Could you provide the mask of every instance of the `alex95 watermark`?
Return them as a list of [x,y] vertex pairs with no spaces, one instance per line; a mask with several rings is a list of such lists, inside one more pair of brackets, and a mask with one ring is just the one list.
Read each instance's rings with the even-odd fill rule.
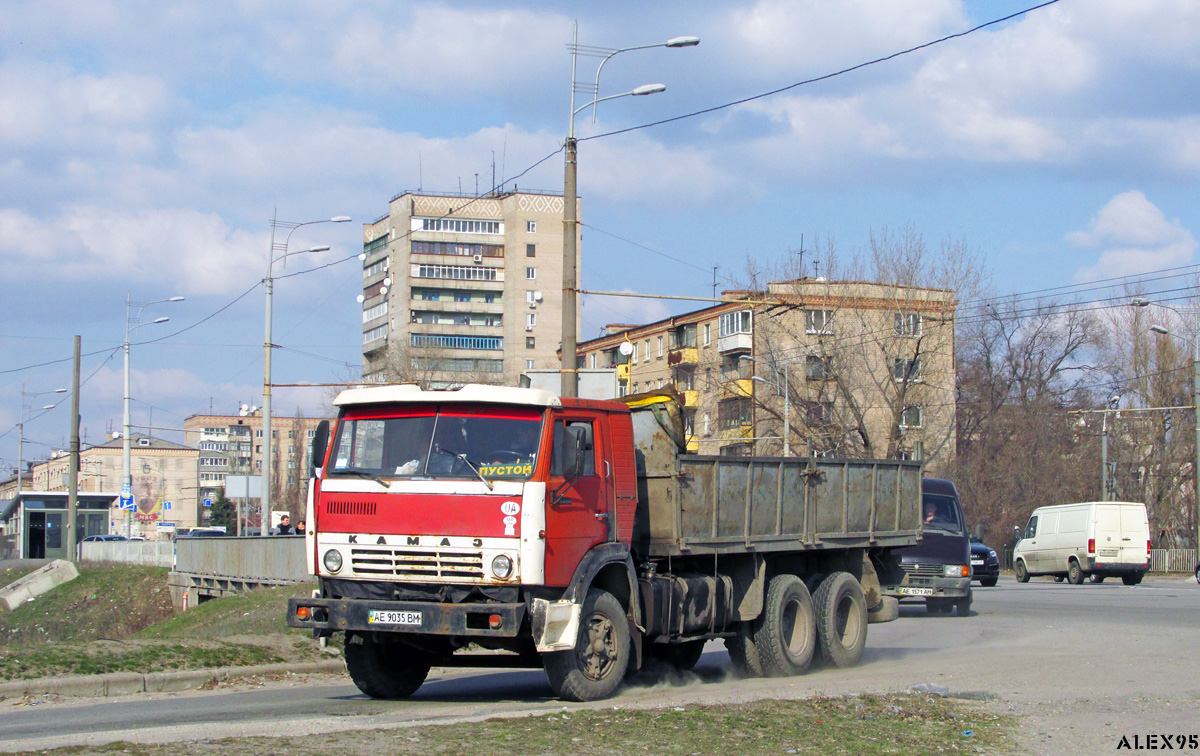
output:
[[1151,733],[1145,734],[1123,735],[1118,742],[1117,751],[1126,750],[1136,751],[1161,750],[1196,751],[1200,746],[1200,736],[1193,734],[1188,735],[1176,734]]

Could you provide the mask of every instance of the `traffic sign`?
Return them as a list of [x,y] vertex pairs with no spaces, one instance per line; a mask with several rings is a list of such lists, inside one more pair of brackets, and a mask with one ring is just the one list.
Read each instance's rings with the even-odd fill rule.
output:
[[120,508],[126,510],[131,510],[136,509],[132,495],[124,494],[120,497]]
[[120,492],[122,499],[128,498],[132,496],[131,486],[127,485],[122,485]]
[[170,510],[172,507],[172,505],[170,501],[165,501],[163,504],[163,508],[166,510]]
[[203,506],[206,507],[211,507],[212,505],[212,500],[208,498],[204,498],[206,499],[203,499]]

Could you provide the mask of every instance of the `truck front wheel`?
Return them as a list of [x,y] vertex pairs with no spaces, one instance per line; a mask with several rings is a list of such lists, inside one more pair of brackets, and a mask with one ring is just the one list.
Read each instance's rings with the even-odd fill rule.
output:
[[626,613],[615,597],[604,591],[594,588],[589,590],[582,608],[579,632],[574,649],[544,654],[543,665],[550,684],[557,695],[563,699],[580,702],[599,700],[613,695],[622,681],[629,663],[631,644]]
[[817,643],[817,631],[813,602],[809,591],[801,579],[794,575],[785,574],[776,576],[770,581],[764,607],[762,622],[755,634],[755,643],[760,654],[764,671],[770,676],[788,676],[802,673],[810,664]]
[[344,649],[347,670],[354,683],[361,692],[373,698],[384,699],[395,699],[408,697],[422,685],[431,667],[431,661],[426,654],[397,642],[382,640],[376,634],[346,632]]
[[845,572],[833,572],[822,581],[813,598],[817,622],[817,628],[822,656],[827,663],[838,668],[852,666],[858,662],[865,648],[868,620],[864,594],[860,585],[852,574]]

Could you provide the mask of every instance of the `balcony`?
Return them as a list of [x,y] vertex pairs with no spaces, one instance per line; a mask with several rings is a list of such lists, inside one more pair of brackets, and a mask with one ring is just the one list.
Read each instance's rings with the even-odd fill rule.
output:
[[690,347],[672,348],[667,352],[667,362],[668,366],[687,365],[695,365],[699,363],[698,350],[694,345]]
[[753,395],[753,383],[752,379],[746,378],[744,379],[737,379],[728,381],[722,384],[720,396],[722,400],[734,398],[749,397]]
[[744,351],[749,352],[752,348],[752,334],[748,332],[743,333],[735,333],[725,336],[718,337],[718,352],[725,353],[737,351]]
[[687,408],[693,408],[698,406],[699,390],[683,390],[678,392],[683,406]]
[[630,377],[630,365],[627,363],[623,364],[616,365],[617,375],[618,379],[628,381]]
[[753,438],[753,427],[750,423],[742,426],[728,428],[719,430],[718,437],[721,442],[736,441]]
[[699,439],[695,434],[686,436],[686,448],[688,453],[694,454],[699,453]]

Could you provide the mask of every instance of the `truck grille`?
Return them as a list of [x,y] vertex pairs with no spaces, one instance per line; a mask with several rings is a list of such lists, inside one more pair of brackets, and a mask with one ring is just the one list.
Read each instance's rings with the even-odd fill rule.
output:
[[410,547],[398,548],[383,546],[357,546],[351,550],[351,566],[355,573],[362,575],[385,575],[420,581],[438,580],[444,582],[476,582],[484,579],[483,554],[479,551],[443,548],[423,549]]
[[944,574],[944,566],[940,564],[916,563],[906,563],[901,566],[908,575],[908,585],[915,587],[929,587],[933,585],[933,579],[942,577]]

